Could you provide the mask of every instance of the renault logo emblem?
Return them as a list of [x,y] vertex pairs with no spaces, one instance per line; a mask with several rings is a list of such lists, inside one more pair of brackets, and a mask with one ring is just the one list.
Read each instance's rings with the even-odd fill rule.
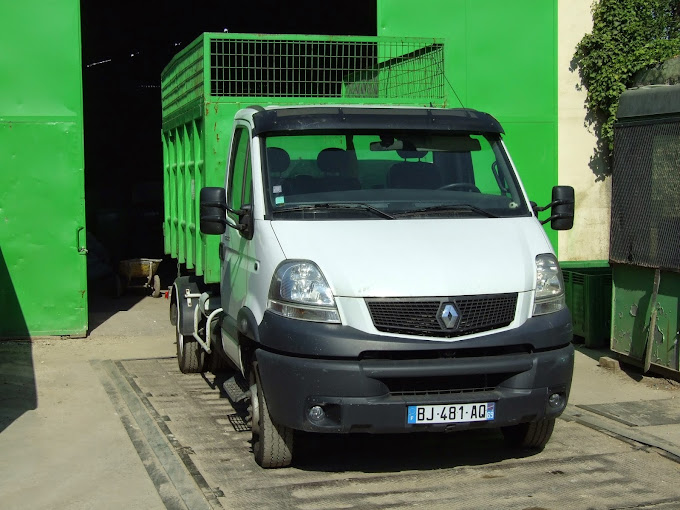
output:
[[453,303],[444,303],[440,308],[438,315],[441,323],[445,328],[450,330],[455,329],[458,325],[460,317],[458,311]]

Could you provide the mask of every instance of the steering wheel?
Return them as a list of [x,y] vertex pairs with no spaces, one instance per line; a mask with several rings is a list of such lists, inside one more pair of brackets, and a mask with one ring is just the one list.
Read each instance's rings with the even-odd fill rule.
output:
[[438,190],[461,190],[474,192],[481,193],[481,191],[474,184],[470,183],[460,182],[462,183],[451,183],[438,188]]

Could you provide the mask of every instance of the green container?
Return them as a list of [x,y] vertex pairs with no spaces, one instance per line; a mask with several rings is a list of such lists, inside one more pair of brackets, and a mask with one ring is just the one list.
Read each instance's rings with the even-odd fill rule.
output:
[[0,36],[0,173],[0,338],[51,335],[83,336],[87,331],[87,299],[82,96],[80,32],[80,4],[78,0],[3,2]]
[[199,198],[202,186],[224,186],[226,162],[234,115],[239,109],[253,105],[376,104],[446,106],[444,47],[443,40],[426,38],[308,36],[205,33],[176,56],[163,71],[161,80],[163,124],[162,131],[164,190],[164,250],[191,272],[202,277],[205,283],[220,282],[220,262],[218,255],[219,236],[205,236],[199,232]]
[[[613,265],[613,282],[614,286],[612,318],[611,350],[639,363],[643,363],[648,339],[652,313],[652,299],[655,269],[624,265]],[[656,307],[656,326],[653,338],[651,357],[652,366],[663,367],[679,375],[680,361],[680,326],[678,318],[680,314],[680,273],[669,271],[661,271]]]
[[611,269],[607,267],[584,267],[576,269],[563,268],[563,272],[567,305],[571,312],[574,335],[583,338],[586,346],[590,348],[597,348],[606,347],[609,343],[612,300],[612,278]]

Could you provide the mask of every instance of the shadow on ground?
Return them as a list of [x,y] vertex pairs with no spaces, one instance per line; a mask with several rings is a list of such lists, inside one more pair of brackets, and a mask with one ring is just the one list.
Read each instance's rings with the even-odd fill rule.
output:
[[574,343],[574,347],[577,351],[594,360],[597,361],[602,357],[610,357],[615,358],[618,356],[608,348],[604,347],[600,348],[594,348],[586,347],[582,342],[578,343],[576,340]]
[[407,471],[425,471],[465,466],[480,466],[497,463],[505,460],[531,457],[541,452],[509,448],[505,443],[499,430],[492,429],[488,430],[480,429],[443,433],[385,434],[352,434],[346,435],[297,433],[294,467],[306,471],[337,473],[351,471],[367,473],[385,473]]
[[30,341],[9,341],[0,343],[0,433],[26,412],[37,408],[37,392],[33,364],[32,347]]
[[32,344],[28,339],[30,335],[14,286],[1,249],[0,250],[0,339],[25,339],[21,341],[12,341],[0,342],[0,433],[27,411],[37,408],[37,392],[33,365]]
[[636,382],[643,382],[654,387],[661,387],[673,389],[680,386],[680,381],[671,379],[668,374],[658,373],[651,371],[643,375],[642,369],[640,364],[632,364],[633,360],[624,356],[620,356],[616,353],[607,348],[589,348],[582,344],[575,343],[574,347],[577,351],[594,360],[599,361],[601,357],[608,357],[618,361],[621,373]]
[[103,295],[91,295],[88,306],[89,308],[89,333],[95,330],[119,312],[127,311],[133,308],[139,302],[146,297],[147,292],[136,289],[131,289],[123,295],[119,297],[115,297]]
[[[109,275],[105,278],[88,280],[88,286],[89,332],[91,333],[101,326],[116,314],[130,310],[152,293],[151,288],[141,287],[145,282],[138,280],[134,282],[137,286],[131,287],[122,286],[117,292],[114,276]],[[173,261],[166,257],[159,266],[157,272],[161,281],[161,299],[172,285],[176,276],[177,270]]]

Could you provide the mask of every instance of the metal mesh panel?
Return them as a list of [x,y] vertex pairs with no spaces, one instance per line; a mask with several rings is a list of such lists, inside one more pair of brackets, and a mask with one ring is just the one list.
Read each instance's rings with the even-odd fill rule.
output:
[[612,262],[646,267],[680,271],[680,120],[667,120],[653,123],[618,124],[615,131],[615,143],[612,198],[612,215],[610,257]]
[[[379,331],[423,336],[451,337],[500,328],[509,325],[514,318],[518,294],[504,294],[500,295],[450,298],[417,299],[365,299],[374,325]],[[460,315],[460,320],[456,329],[448,331],[440,322],[438,316],[442,303],[455,303]]]
[[444,84],[443,45],[413,39],[339,40],[219,39],[210,40],[210,95],[228,97],[275,97],[364,98],[429,98],[440,101],[444,96]]

